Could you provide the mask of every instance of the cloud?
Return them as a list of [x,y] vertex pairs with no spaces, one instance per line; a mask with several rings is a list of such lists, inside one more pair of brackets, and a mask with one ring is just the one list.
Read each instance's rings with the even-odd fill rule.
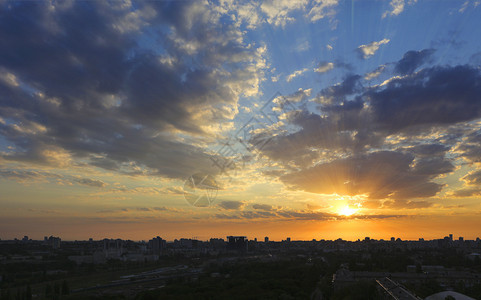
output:
[[319,64],[319,67],[314,69],[314,71],[320,73],[324,73],[329,71],[333,69],[334,67],[334,63],[330,62],[326,62]]
[[295,77],[297,77],[301,75],[305,72],[308,71],[308,68],[304,68],[304,69],[294,71],[294,72],[290,74],[286,77],[286,81],[288,82],[292,81]]
[[[440,178],[455,171],[455,162],[459,156],[473,163],[481,162],[481,134],[475,123],[466,123],[481,118],[481,103],[478,96],[481,92],[481,73],[478,68],[467,65],[453,66],[436,66],[393,78],[382,84],[369,87],[361,84],[359,75],[349,75],[342,82],[323,89],[317,97],[319,111],[308,110],[299,102],[298,109],[289,112],[284,120],[292,129],[275,135],[261,151],[267,158],[280,166],[280,171],[270,173],[292,189],[324,194],[365,195],[372,199],[388,199],[392,201],[385,204],[409,207],[428,207],[432,202],[420,202],[415,198],[427,198],[437,195],[445,185]],[[467,183],[478,184],[478,173],[471,173],[463,178]],[[403,65],[408,54],[398,64]]]
[[463,142],[458,145],[455,150],[462,157],[471,163],[477,163],[481,162],[481,132],[476,131],[469,134],[464,138]]
[[468,6],[470,3],[470,1],[465,1],[462,5],[460,9],[459,10],[460,13],[464,13],[464,12],[468,7]]
[[104,182],[100,180],[98,180],[87,178],[78,178],[80,179],[76,179],[76,182],[80,184],[92,187],[99,187],[101,188],[106,186],[107,184]]
[[391,10],[385,11],[382,16],[383,19],[387,17],[388,16],[396,16],[402,13],[404,10],[406,4],[411,5],[415,4],[418,1],[416,0],[410,0],[406,2],[405,0],[391,0],[390,4],[391,8]]
[[464,188],[466,189],[462,189],[456,190],[451,194],[455,197],[467,197],[480,196],[481,194],[481,188]]
[[481,171],[474,171],[461,178],[467,185],[476,186],[477,186],[481,185]]
[[336,103],[340,103],[346,99],[345,97],[354,93],[360,90],[361,86],[360,80],[362,76],[356,75],[351,74],[346,76],[342,82],[329,87],[325,88],[319,92],[317,100],[320,103],[328,105]]
[[217,214],[212,217],[218,219],[245,220],[269,219],[273,220],[277,219],[282,220],[298,220],[327,221],[353,219],[366,220],[398,218],[407,217],[404,215],[389,215],[383,214],[361,215],[341,216],[336,214],[325,212],[314,212],[310,210],[300,210],[285,209],[281,210],[273,211],[262,210],[235,212],[236,213]]
[[[308,165],[321,155],[328,160],[343,152],[347,156],[350,151],[359,152],[369,149],[382,148],[386,138],[395,135],[414,136],[436,130],[442,132],[450,126],[481,117],[481,106],[477,96],[481,91],[481,75],[479,69],[467,66],[447,66],[427,68],[412,74],[390,79],[384,84],[366,88],[361,84],[359,75],[349,75],[340,83],[325,88],[317,95],[316,100],[320,105],[320,113],[301,109],[293,111],[286,115],[286,123],[294,125],[299,129],[275,135],[262,150],[271,159],[299,165]],[[437,150],[442,157],[466,131],[445,132],[447,140],[441,144],[434,141],[427,144],[419,140],[411,145],[407,139],[403,151],[412,152],[417,158],[418,172],[428,172],[428,168],[440,167],[444,170],[452,169],[451,162],[440,159],[420,159],[428,155],[435,155]],[[462,156],[474,162],[481,161],[478,150],[481,145],[481,138],[472,136],[456,147],[456,151]]]
[[454,165],[449,161],[444,159],[444,157],[436,157],[434,158],[423,158],[418,160],[414,163],[414,167],[413,172],[420,175],[433,175],[449,173],[453,172],[455,169]]
[[241,210],[245,205],[246,204],[242,201],[222,201],[217,205],[223,209],[228,210]]
[[338,0],[300,0],[296,1],[282,0],[264,0],[260,7],[261,11],[265,14],[267,23],[276,26],[286,26],[287,24],[295,21],[294,13],[304,10],[308,11],[305,15],[311,22],[315,22],[326,17],[333,17],[336,13],[334,8],[338,5]]
[[[410,166],[414,159],[413,155],[387,151],[379,151],[373,153],[335,160],[331,162],[317,165],[300,171],[281,176],[281,180],[293,189],[300,189],[308,192],[324,194],[357,195],[365,194],[371,199],[383,199],[387,198],[404,199],[435,196],[441,189],[443,185],[430,181],[434,178],[433,174],[419,174]],[[445,170],[440,170],[438,174],[448,172]]]
[[384,201],[383,203],[383,207],[387,208],[396,209],[417,209],[428,208],[434,206],[434,203],[427,201],[422,201],[402,200],[398,199],[396,200],[392,200]]
[[358,53],[360,58],[365,59],[366,59],[374,55],[381,45],[389,43],[391,41],[388,39],[384,39],[379,41],[374,41],[368,44],[359,46],[356,50]]
[[118,208],[98,210],[97,213],[104,214],[112,214],[127,213],[129,214],[138,212],[143,213],[149,213],[162,212],[175,213],[184,212],[180,209],[173,208],[159,207],[122,207]]
[[167,194],[180,195],[184,194],[183,188],[179,187],[171,186],[173,187],[167,187],[163,189],[162,188],[162,192],[166,193]]
[[306,42],[303,42],[299,44],[295,47],[295,51],[298,52],[302,52],[306,51],[310,49],[310,45],[309,41],[304,41]]
[[267,16],[267,22],[275,26],[285,26],[289,22],[296,20],[290,15],[291,11],[297,10],[303,8],[308,2],[303,0],[299,1],[290,1],[282,0],[284,1],[265,0],[261,5],[261,9],[263,13]]
[[270,211],[274,209],[273,208],[271,205],[263,204],[253,204],[252,207],[253,209],[258,210]]
[[[215,136],[216,131],[211,125],[229,122],[236,113],[238,97],[256,95],[264,78],[266,47],[262,45],[248,44],[244,41],[245,31],[227,22],[218,22],[219,18],[227,16],[202,2],[194,1],[166,1],[119,5],[113,2],[73,2],[69,4],[40,2],[25,2],[1,6],[0,33],[4,43],[10,46],[0,48],[0,66],[3,74],[0,80],[0,118],[9,120],[0,124],[0,134],[16,148],[0,155],[6,160],[64,168],[81,161],[90,165],[130,175],[150,175],[184,179],[195,170],[209,170],[213,165],[199,140]],[[149,28],[154,28],[160,36],[151,39],[153,43],[138,43],[150,35]],[[185,139],[178,138],[178,133],[184,133]]]
[[417,157],[421,157],[425,159],[435,159],[440,157],[444,157],[445,153],[450,150],[450,147],[442,144],[437,143],[433,143],[431,144],[423,144],[417,145],[405,150],[411,152],[417,156]]
[[108,185],[100,180],[76,176],[66,175],[62,175],[54,173],[42,171],[37,171],[22,169],[0,169],[0,178],[4,178],[9,180],[13,180],[20,183],[26,183],[24,184],[39,182],[54,182],[58,184],[65,184],[70,185],[75,184],[79,184],[92,187],[97,187],[102,188]]
[[417,68],[427,61],[432,55],[436,51],[433,49],[426,49],[419,51],[410,51],[406,52],[401,60],[396,63],[395,67],[395,71],[402,75],[410,74]]
[[297,91],[292,94],[285,96],[285,98],[287,101],[296,103],[304,101],[309,97],[311,96],[312,89],[305,89],[299,88]]
[[412,75],[401,78],[395,78],[385,85],[384,89],[377,87],[366,92],[364,96],[370,103],[373,121],[388,130],[397,131],[413,126],[426,126],[430,127],[443,124],[453,124],[481,117],[481,103],[478,96],[481,92],[481,74],[478,69],[465,65],[452,67],[435,67],[422,70]]
[[334,9],[338,4],[338,0],[315,0],[313,1],[312,2],[312,7],[307,15],[310,19],[313,22],[317,21],[326,17],[331,17],[336,13]]
[[384,12],[382,16],[382,20],[388,16],[397,16],[403,12],[407,3],[407,5],[411,5],[416,4],[417,0],[409,0],[407,1],[403,0],[391,0],[390,5],[391,9]]
[[405,2],[404,0],[391,0],[390,4],[391,8],[391,11],[385,11],[382,16],[382,18],[384,18],[388,16],[396,16],[398,15],[404,10]]
[[382,66],[377,67],[374,71],[366,73],[364,76],[364,79],[367,80],[371,80],[375,78],[376,78],[383,73],[386,67],[385,65],[380,65]]
[[61,178],[59,175],[47,172],[40,171],[11,169],[0,169],[0,177],[3,178],[23,183],[28,182],[43,181],[51,179],[57,179]]

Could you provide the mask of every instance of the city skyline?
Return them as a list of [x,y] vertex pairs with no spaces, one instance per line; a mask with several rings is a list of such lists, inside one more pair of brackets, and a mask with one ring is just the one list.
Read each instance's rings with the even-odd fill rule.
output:
[[242,237],[246,240],[252,242],[267,243],[272,242],[276,243],[283,242],[319,242],[323,241],[328,242],[333,242],[341,240],[348,242],[370,241],[391,242],[429,242],[443,240],[447,239],[452,242],[458,242],[480,241],[480,236],[473,239],[467,239],[463,236],[456,236],[452,234],[445,235],[447,236],[431,239],[426,239],[422,237],[415,239],[404,240],[399,237],[392,236],[388,238],[375,239],[368,236],[360,237],[354,240],[346,240],[341,238],[335,239],[325,239],[323,238],[307,240],[301,240],[293,239],[289,236],[279,240],[273,239],[268,236],[260,237],[236,236],[229,235],[224,237],[214,236],[203,240],[197,237],[180,237],[170,240],[165,239],[160,236],[153,236],[147,239],[138,240],[115,238],[117,237],[106,237],[98,239],[90,238],[83,240],[74,240],[62,239],[62,237],[48,236],[44,236],[43,239],[33,239],[27,235],[12,239],[0,239],[0,241],[8,242],[10,241],[25,242],[32,241],[36,242],[43,241],[55,240],[67,242],[86,242],[91,241],[114,240],[122,240],[126,241],[129,240],[135,242],[146,242],[155,239],[159,239],[169,243],[176,241],[187,240],[194,240],[204,242],[215,241],[219,240],[228,241],[229,237]]
[[116,236],[123,239],[141,240],[159,235],[164,238],[244,235],[249,237],[298,240],[375,238],[433,239],[449,233],[472,240],[480,236],[481,220],[481,1],[349,1],[333,0],[263,1],[40,1],[0,1],[0,238],[7,239],[28,235],[38,239],[48,234],[71,240]]

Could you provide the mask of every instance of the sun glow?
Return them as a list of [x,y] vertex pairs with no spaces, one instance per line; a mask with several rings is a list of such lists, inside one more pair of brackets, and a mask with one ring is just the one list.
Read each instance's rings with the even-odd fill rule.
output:
[[338,210],[338,214],[341,215],[346,216],[350,216],[356,213],[359,209],[357,208],[353,208],[348,205],[345,205]]

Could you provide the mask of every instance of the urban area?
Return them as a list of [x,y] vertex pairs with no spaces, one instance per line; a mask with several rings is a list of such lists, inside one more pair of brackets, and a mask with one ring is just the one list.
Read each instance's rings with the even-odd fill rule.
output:
[[366,237],[357,241],[329,240],[296,241],[289,238],[279,241],[249,239],[245,236],[230,236],[202,241],[195,238],[184,238],[167,241],[158,236],[148,241],[136,241],[117,239],[78,241],[63,241],[58,237],[50,236],[40,240],[33,240],[26,236],[21,239],[0,240],[0,299],[220,299],[441,299],[481,299],[481,242],[479,238],[475,240],[465,240],[461,237],[455,238],[451,234],[441,239],[408,241],[393,237],[388,240],[377,240]]

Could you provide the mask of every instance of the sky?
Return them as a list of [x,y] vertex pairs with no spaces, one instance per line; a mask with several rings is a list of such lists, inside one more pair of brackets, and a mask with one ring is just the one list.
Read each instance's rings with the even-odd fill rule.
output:
[[370,0],[366,1],[321,0],[237,1],[0,1],[0,239],[57,235],[65,240],[115,238],[146,240],[158,235],[165,239],[196,238],[203,240],[230,235],[244,235],[251,239],[336,239],[357,240],[367,236],[378,239],[442,238],[451,233],[471,240],[481,235],[481,1]]

